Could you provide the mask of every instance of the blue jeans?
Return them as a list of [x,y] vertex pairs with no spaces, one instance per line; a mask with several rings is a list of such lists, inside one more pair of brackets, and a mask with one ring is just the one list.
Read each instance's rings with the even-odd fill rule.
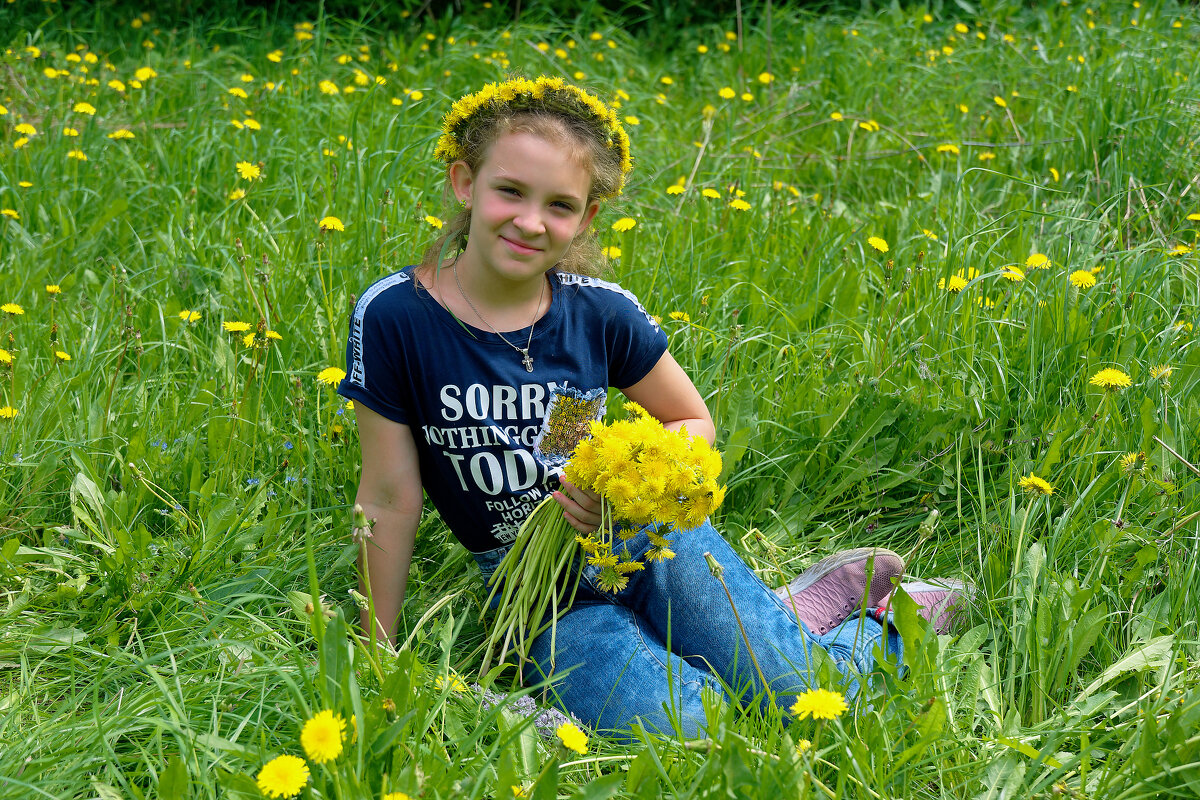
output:
[[[903,646],[898,633],[868,614],[853,618],[824,636],[814,635],[748,567],[708,522],[695,529],[670,534],[676,558],[646,565],[645,571],[631,573],[628,587],[615,595],[597,588],[598,567],[585,566],[574,603],[558,622],[554,654],[548,630],[531,643],[530,656],[537,670],[529,679],[553,674],[552,691],[562,707],[596,730],[627,731],[634,722],[648,729],[671,734],[677,720],[684,737],[698,737],[706,720],[700,694],[705,686],[728,699],[731,692],[744,703],[757,699],[765,707],[770,702],[721,584],[711,573],[702,554],[709,551],[724,568],[724,579],[753,652],[778,706],[786,711],[798,694],[816,687],[813,649],[825,649],[842,675],[848,700],[858,693],[861,679],[874,669],[877,649],[900,662]],[[491,576],[507,548],[474,555],[486,579]],[[643,530],[626,543],[632,555],[641,558],[651,545]]]

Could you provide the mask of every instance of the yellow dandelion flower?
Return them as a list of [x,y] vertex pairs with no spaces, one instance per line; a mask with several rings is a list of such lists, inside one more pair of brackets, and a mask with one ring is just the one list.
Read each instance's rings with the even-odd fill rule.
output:
[[939,279],[938,288],[943,289],[951,293],[959,293],[968,285],[968,281],[960,274],[956,274],[947,279],[945,278]]
[[835,111],[830,114],[830,119],[834,121],[844,121],[844,116],[841,112]]
[[346,376],[346,372],[338,367],[327,367],[319,372],[315,380],[329,386],[335,386],[341,382]]
[[270,61],[274,63],[281,63],[283,56],[283,51],[278,49],[268,53],[266,57]]
[[469,690],[467,686],[463,681],[460,676],[453,672],[447,677],[439,674],[435,680],[435,685],[438,690],[442,690],[448,687],[455,693],[467,693]]
[[587,738],[586,734],[571,722],[565,722],[556,729],[556,734],[564,747],[582,755],[587,753]]
[[634,126],[640,125],[640,121],[638,117],[632,115],[628,115],[624,117],[624,122],[629,125]]
[[305,722],[301,734],[301,744],[309,760],[319,765],[336,759],[343,751],[346,724],[344,718],[330,710],[323,710]]
[[739,198],[735,198],[729,203],[729,207],[741,211],[745,211],[750,209],[751,205],[747,202]]
[[1044,254],[1035,252],[1028,257],[1025,262],[1025,267],[1029,269],[1048,269],[1051,265],[1051,260]]
[[63,131],[63,135],[69,137],[79,137],[79,132],[76,128],[70,127],[64,127]]
[[809,751],[812,747],[812,742],[807,739],[801,739],[797,741],[795,749],[796,755],[800,756]]
[[403,792],[390,792],[383,795],[381,800],[411,800],[410,796]]
[[687,312],[681,311],[673,311],[668,314],[668,317],[672,320],[684,322],[690,322],[690,316]]
[[1168,253],[1172,255],[1185,255],[1191,253],[1193,248],[1188,245],[1179,243]]
[[127,129],[119,129],[108,134],[107,133],[107,138],[115,140],[121,140],[134,139],[135,135],[133,132]]
[[715,199],[721,199],[721,193],[711,188],[705,188],[702,192],[702,196],[706,198]]
[[867,242],[872,248],[881,253],[887,253],[890,248],[887,242],[883,238],[875,236],[869,236]]
[[73,159],[81,161],[88,161],[87,155],[81,150],[76,149],[68,152],[66,157]]
[[228,196],[228,199],[235,201],[243,199],[246,195],[245,189],[238,188],[231,191]]
[[945,153],[954,155],[958,155],[960,151],[959,147],[953,144],[946,143],[948,144],[942,144],[937,146],[936,151],[939,153]]
[[153,69],[149,67],[141,67],[135,71],[135,78],[139,81],[145,82],[157,76],[157,72]]
[[14,131],[19,134],[26,136],[32,136],[37,135],[38,132],[34,126],[28,123],[19,123],[14,127]]
[[439,218],[432,215],[426,215],[423,220],[435,229],[442,229],[444,222]]
[[1150,377],[1154,380],[1167,381],[1173,373],[1173,367],[1166,365],[1158,365],[1150,369]]
[[0,418],[5,419],[12,420],[20,413],[18,409],[7,405],[0,408]]
[[978,154],[978,160],[986,162],[986,161],[990,161],[995,159],[996,157],[995,153],[986,151]]
[[126,85],[121,81],[117,79],[113,79],[108,81],[106,85],[110,88],[116,91],[120,92],[124,92],[126,89]]
[[718,92],[719,97],[727,100],[735,98],[737,93],[730,87],[726,86],[721,88]]
[[318,89],[324,94],[331,95],[337,95],[341,93],[336,83],[327,79],[324,79],[318,82]]
[[800,719],[811,718],[821,720],[831,720],[839,717],[849,709],[842,694],[837,692],[824,689],[813,689],[798,696],[795,702],[790,709],[791,714]]
[[231,95],[240,99],[248,99],[248,93],[240,87],[232,87],[227,90],[227,93]]
[[96,108],[88,102],[82,101],[74,104],[72,108],[72,112],[88,115],[94,115],[96,112]]
[[758,81],[763,84],[769,84],[775,80],[775,77],[769,72],[764,71],[760,73],[757,77]]
[[1096,279],[1094,274],[1089,270],[1078,270],[1071,273],[1068,279],[1070,284],[1079,289],[1090,288],[1096,285]]
[[20,219],[19,213],[14,209],[8,208],[0,209],[0,216],[4,216],[19,221]]
[[613,259],[621,258],[622,252],[619,247],[611,246],[602,247],[602,253],[606,258]]
[[1118,391],[1131,385],[1131,379],[1129,375],[1118,369],[1112,368],[1103,368],[1093,375],[1089,380],[1089,384],[1100,387],[1108,391]]
[[19,304],[13,303],[6,303],[0,306],[0,312],[13,316],[24,315],[25,311]]
[[255,131],[261,130],[262,126],[257,120],[248,117],[241,121],[247,130],[248,129]]
[[635,219],[630,217],[623,217],[612,224],[612,230],[619,232],[625,232],[634,228],[637,223]]
[[185,309],[178,312],[178,317],[183,321],[187,323],[193,323],[197,321],[201,318],[201,313],[197,311]]
[[59,350],[54,350],[54,356],[57,360],[65,362],[71,360],[71,356],[67,353],[63,351]]
[[260,771],[256,780],[259,790],[269,798],[288,798],[299,794],[308,782],[310,775],[308,767],[302,758],[290,755],[282,755],[266,763]]
[[332,216],[326,216],[320,220],[318,224],[321,231],[336,231],[341,232],[345,230],[344,224],[339,218]]
[[241,178],[248,180],[254,180],[261,177],[261,169],[255,164],[245,161],[241,161],[236,163],[235,167],[236,171]]
[[242,321],[227,321],[223,323],[223,327],[226,332],[233,333],[242,333],[250,330],[250,324]]
[[1144,470],[1147,456],[1144,452],[1130,452],[1123,455],[1119,461],[1119,467],[1122,472],[1127,475]]
[[997,95],[993,97],[994,103],[998,106],[1002,108],[1007,108],[1007,102],[1002,96]]
[[1012,282],[1020,282],[1025,280],[1025,275],[1024,271],[1014,265],[1007,268],[1002,272],[1002,277]]
[[12,354],[8,351],[4,349],[0,349],[0,364],[11,365],[14,361]]
[[45,284],[45,290],[47,294],[54,295],[61,294],[62,290],[60,285],[56,284]]
[[685,193],[685,186],[677,184],[674,184],[666,188],[666,193],[669,195],[679,195]]
[[1051,495],[1055,492],[1055,488],[1045,480],[1035,475],[1031,474],[1021,478],[1018,482],[1018,487],[1030,494],[1041,496],[1047,496]]
[[1200,213],[1191,213],[1187,215],[1186,219],[1190,221],[1200,221]]

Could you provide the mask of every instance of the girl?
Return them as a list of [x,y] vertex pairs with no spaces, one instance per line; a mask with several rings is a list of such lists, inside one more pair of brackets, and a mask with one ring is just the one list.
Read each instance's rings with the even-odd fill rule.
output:
[[[599,498],[559,478],[562,462],[540,446],[547,428],[602,417],[607,387],[616,387],[668,427],[714,440],[714,424],[698,390],[667,350],[667,336],[628,290],[595,277],[603,262],[590,226],[603,200],[617,196],[631,167],[628,139],[613,110],[580,88],[546,77],[493,84],[458,101],[447,116],[435,156],[446,165],[447,188],[463,208],[419,264],[377,281],[360,297],[351,319],[346,376],[338,392],[354,401],[361,439],[362,469],[357,501],[376,522],[368,568],[377,619],[362,622],[394,637],[425,491],[459,541],[473,553],[486,579],[493,573],[521,522],[546,493],[552,493],[572,526],[586,535],[600,524]],[[767,588],[708,523],[674,536],[675,559],[649,564],[615,595],[596,588],[596,568],[587,566],[574,604],[558,623],[555,653],[546,634],[531,645],[532,663],[545,676],[556,662],[552,690],[562,707],[597,729],[628,729],[632,723],[695,737],[704,723],[701,689],[766,701],[769,687],[781,707],[814,685],[813,649],[825,649],[848,679],[847,693],[857,692],[857,675],[871,672],[878,652],[900,658],[900,639],[873,613],[838,624],[859,607],[875,608],[904,564],[890,551],[853,551],[827,559],[790,586],[794,608]],[[705,553],[716,558],[758,665],[751,657],[723,589],[708,568]],[[640,558],[650,545],[644,532],[627,542],[632,555]]]

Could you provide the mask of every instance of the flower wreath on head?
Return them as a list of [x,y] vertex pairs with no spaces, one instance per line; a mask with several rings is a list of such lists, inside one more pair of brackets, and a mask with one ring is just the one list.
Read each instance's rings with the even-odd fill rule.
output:
[[543,110],[557,111],[573,117],[592,120],[598,123],[608,148],[617,150],[620,158],[621,181],[611,196],[618,195],[632,166],[628,136],[614,110],[594,95],[559,78],[542,76],[534,80],[518,78],[498,83],[489,83],[479,91],[460,98],[443,119],[441,136],[435,150],[435,158],[449,165],[466,155],[460,141],[471,122],[487,115]]

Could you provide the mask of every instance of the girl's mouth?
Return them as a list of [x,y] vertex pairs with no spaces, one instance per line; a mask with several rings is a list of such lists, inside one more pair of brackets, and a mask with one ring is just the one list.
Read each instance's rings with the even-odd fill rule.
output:
[[527,255],[533,253],[540,252],[540,249],[509,238],[504,236],[499,237],[508,245],[510,249],[519,254]]

